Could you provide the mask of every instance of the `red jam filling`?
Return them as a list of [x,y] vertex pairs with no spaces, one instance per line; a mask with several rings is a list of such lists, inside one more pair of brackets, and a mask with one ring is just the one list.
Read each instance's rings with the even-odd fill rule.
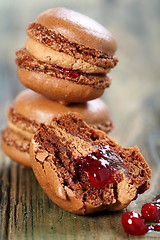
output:
[[122,168],[123,164],[123,162],[121,158],[107,145],[100,149],[87,155],[88,156],[80,156],[80,157],[76,159],[78,164],[79,171],[82,171],[86,173],[89,178],[92,185],[94,187],[98,189],[103,188],[109,185],[113,180],[114,175],[117,170]]
[[81,75],[90,75],[90,73],[85,73],[78,69],[76,70],[74,70],[70,68],[65,68],[58,66],[54,64],[51,65],[56,69],[60,70],[61,72],[65,72],[68,77],[72,78],[76,78],[80,76]]
[[122,215],[122,224],[124,229],[126,233],[136,236],[144,235],[145,234],[149,231],[160,231],[160,225],[146,224],[146,221],[151,222],[158,223],[156,222],[160,223],[160,198],[158,198],[151,203],[147,203],[143,205],[141,211],[141,215],[137,214],[139,213],[131,212],[127,212]]

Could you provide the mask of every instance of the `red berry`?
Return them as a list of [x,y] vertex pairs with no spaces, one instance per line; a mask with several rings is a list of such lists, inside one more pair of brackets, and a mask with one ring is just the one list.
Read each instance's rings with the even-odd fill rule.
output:
[[159,209],[157,205],[152,203],[147,203],[143,205],[141,211],[142,217],[146,220],[153,222],[160,222],[160,218]]
[[129,212],[127,212],[122,215],[122,224],[124,229],[126,233],[137,236],[140,236],[145,234],[149,231],[148,230],[147,224],[146,226],[144,220],[138,213],[131,211]]

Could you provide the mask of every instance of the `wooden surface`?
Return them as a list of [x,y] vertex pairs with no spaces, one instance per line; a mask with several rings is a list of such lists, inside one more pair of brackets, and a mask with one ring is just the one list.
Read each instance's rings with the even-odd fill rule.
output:
[[[73,1],[37,1],[39,0],[18,1],[0,0],[0,30],[1,34],[0,55],[0,130],[6,126],[6,111],[12,100],[24,87],[17,81],[14,50],[23,46],[26,37],[24,29],[28,22],[33,20],[39,12],[51,7],[64,6],[71,8],[86,14],[94,18],[110,29],[117,39],[119,47],[117,54],[120,61],[118,65],[112,72],[113,81],[110,89],[106,91],[103,97],[108,105],[115,125],[115,130],[109,135],[115,140],[125,146],[139,145],[140,149],[150,166],[153,172],[150,191],[149,190],[130,205],[127,209],[139,211],[143,203],[152,200],[153,197],[160,193],[160,67],[159,63],[160,49],[159,45],[160,33],[160,0],[155,0],[151,1],[147,0],[137,1],[139,0],[115,0],[109,1],[103,0]],[[51,202],[43,192],[37,182],[31,169],[26,169],[13,162],[0,151],[0,239],[21,240],[31,239],[82,240],[139,239],[160,239],[160,233],[150,233],[142,237],[131,237],[124,233],[121,224],[121,216],[123,211],[115,213],[109,213],[105,212],[89,216],[77,216],[64,211]]]

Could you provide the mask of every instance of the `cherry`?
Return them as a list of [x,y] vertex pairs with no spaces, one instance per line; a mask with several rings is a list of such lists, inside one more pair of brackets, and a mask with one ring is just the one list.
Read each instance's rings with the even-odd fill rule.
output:
[[125,231],[127,233],[132,235],[139,236],[146,234],[148,231],[148,227],[145,223],[144,219],[137,213],[132,211],[128,212],[127,212],[122,215],[122,224]]
[[115,172],[122,167],[123,163],[122,159],[112,150],[110,149],[108,145],[107,146],[103,146],[103,148],[91,153],[86,156],[81,156],[76,159],[78,165],[79,171],[82,171],[86,173],[89,178],[91,182],[92,186],[98,189],[103,188],[111,183],[113,179]]
[[145,220],[152,222],[160,222],[160,195],[159,195],[154,199],[153,199],[152,203],[147,203],[142,206],[141,213],[142,216],[134,212],[127,212],[122,215],[122,224],[126,233],[138,236],[143,235],[149,231],[160,231],[160,225],[147,225],[145,224]]
[[145,220],[153,222],[160,222],[160,215],[159,208],[156,204],[152,203],[147,203],[143,205],[141,211],[142,216]]

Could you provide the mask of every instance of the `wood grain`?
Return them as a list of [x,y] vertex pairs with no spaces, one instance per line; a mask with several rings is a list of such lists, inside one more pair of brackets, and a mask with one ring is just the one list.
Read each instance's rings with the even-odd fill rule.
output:
[[[160,121],[160,75],[159,60],[160,50],[159,46],[160,32],[159,24],[160,20],[160,0],[146,1],[133,0],[129,1],[107,0],[98,1],[94,0],[84,1],[55,1],[51,3],[49,0],[43,1],[12,1],[9,5],[7,1],[2,0],[0,3],[0,18],[2,19],[0,55],[0,130],[4,128],[6,124],[6,111],[12,100],[23,88],[17,79],[14,61],[14,55],[15,49],[23,46],[26,37],[24,29],[28,22],[33,20],[38,13],[50,7],[63,6],[77,10],[90,16],[96,19],[106,26],[113,32],[117,39],[119,47],[117,54],[120,60],[119,64],[112,73],[113,81],[109,91],[108,89],[102,98],[108,103],[115,126],[114,131],[109,135],[115,140],[125,146],[129,146],[138,145],[140,149],[150,166],[153,173],[150,190],[149,190],[130,205],[125,211],[129,209],[140,211],[141,205],[146,202],[151,200],[158,194],[160,194]],[[124,233],[121,224],[121,216],[123,211],[115,213],[104,212],[88,216],[77,216],[69,213],[61,209],[49,200],[42,190],[37,182],[31,169],[24,168],[13,162],[0,151],[0,239],[19,240],[43,240],[47,239],[66,240],[94,240],[151,239],[160,239],[160,233],[156,232],[150,233],[140,238],[129,236]]]

